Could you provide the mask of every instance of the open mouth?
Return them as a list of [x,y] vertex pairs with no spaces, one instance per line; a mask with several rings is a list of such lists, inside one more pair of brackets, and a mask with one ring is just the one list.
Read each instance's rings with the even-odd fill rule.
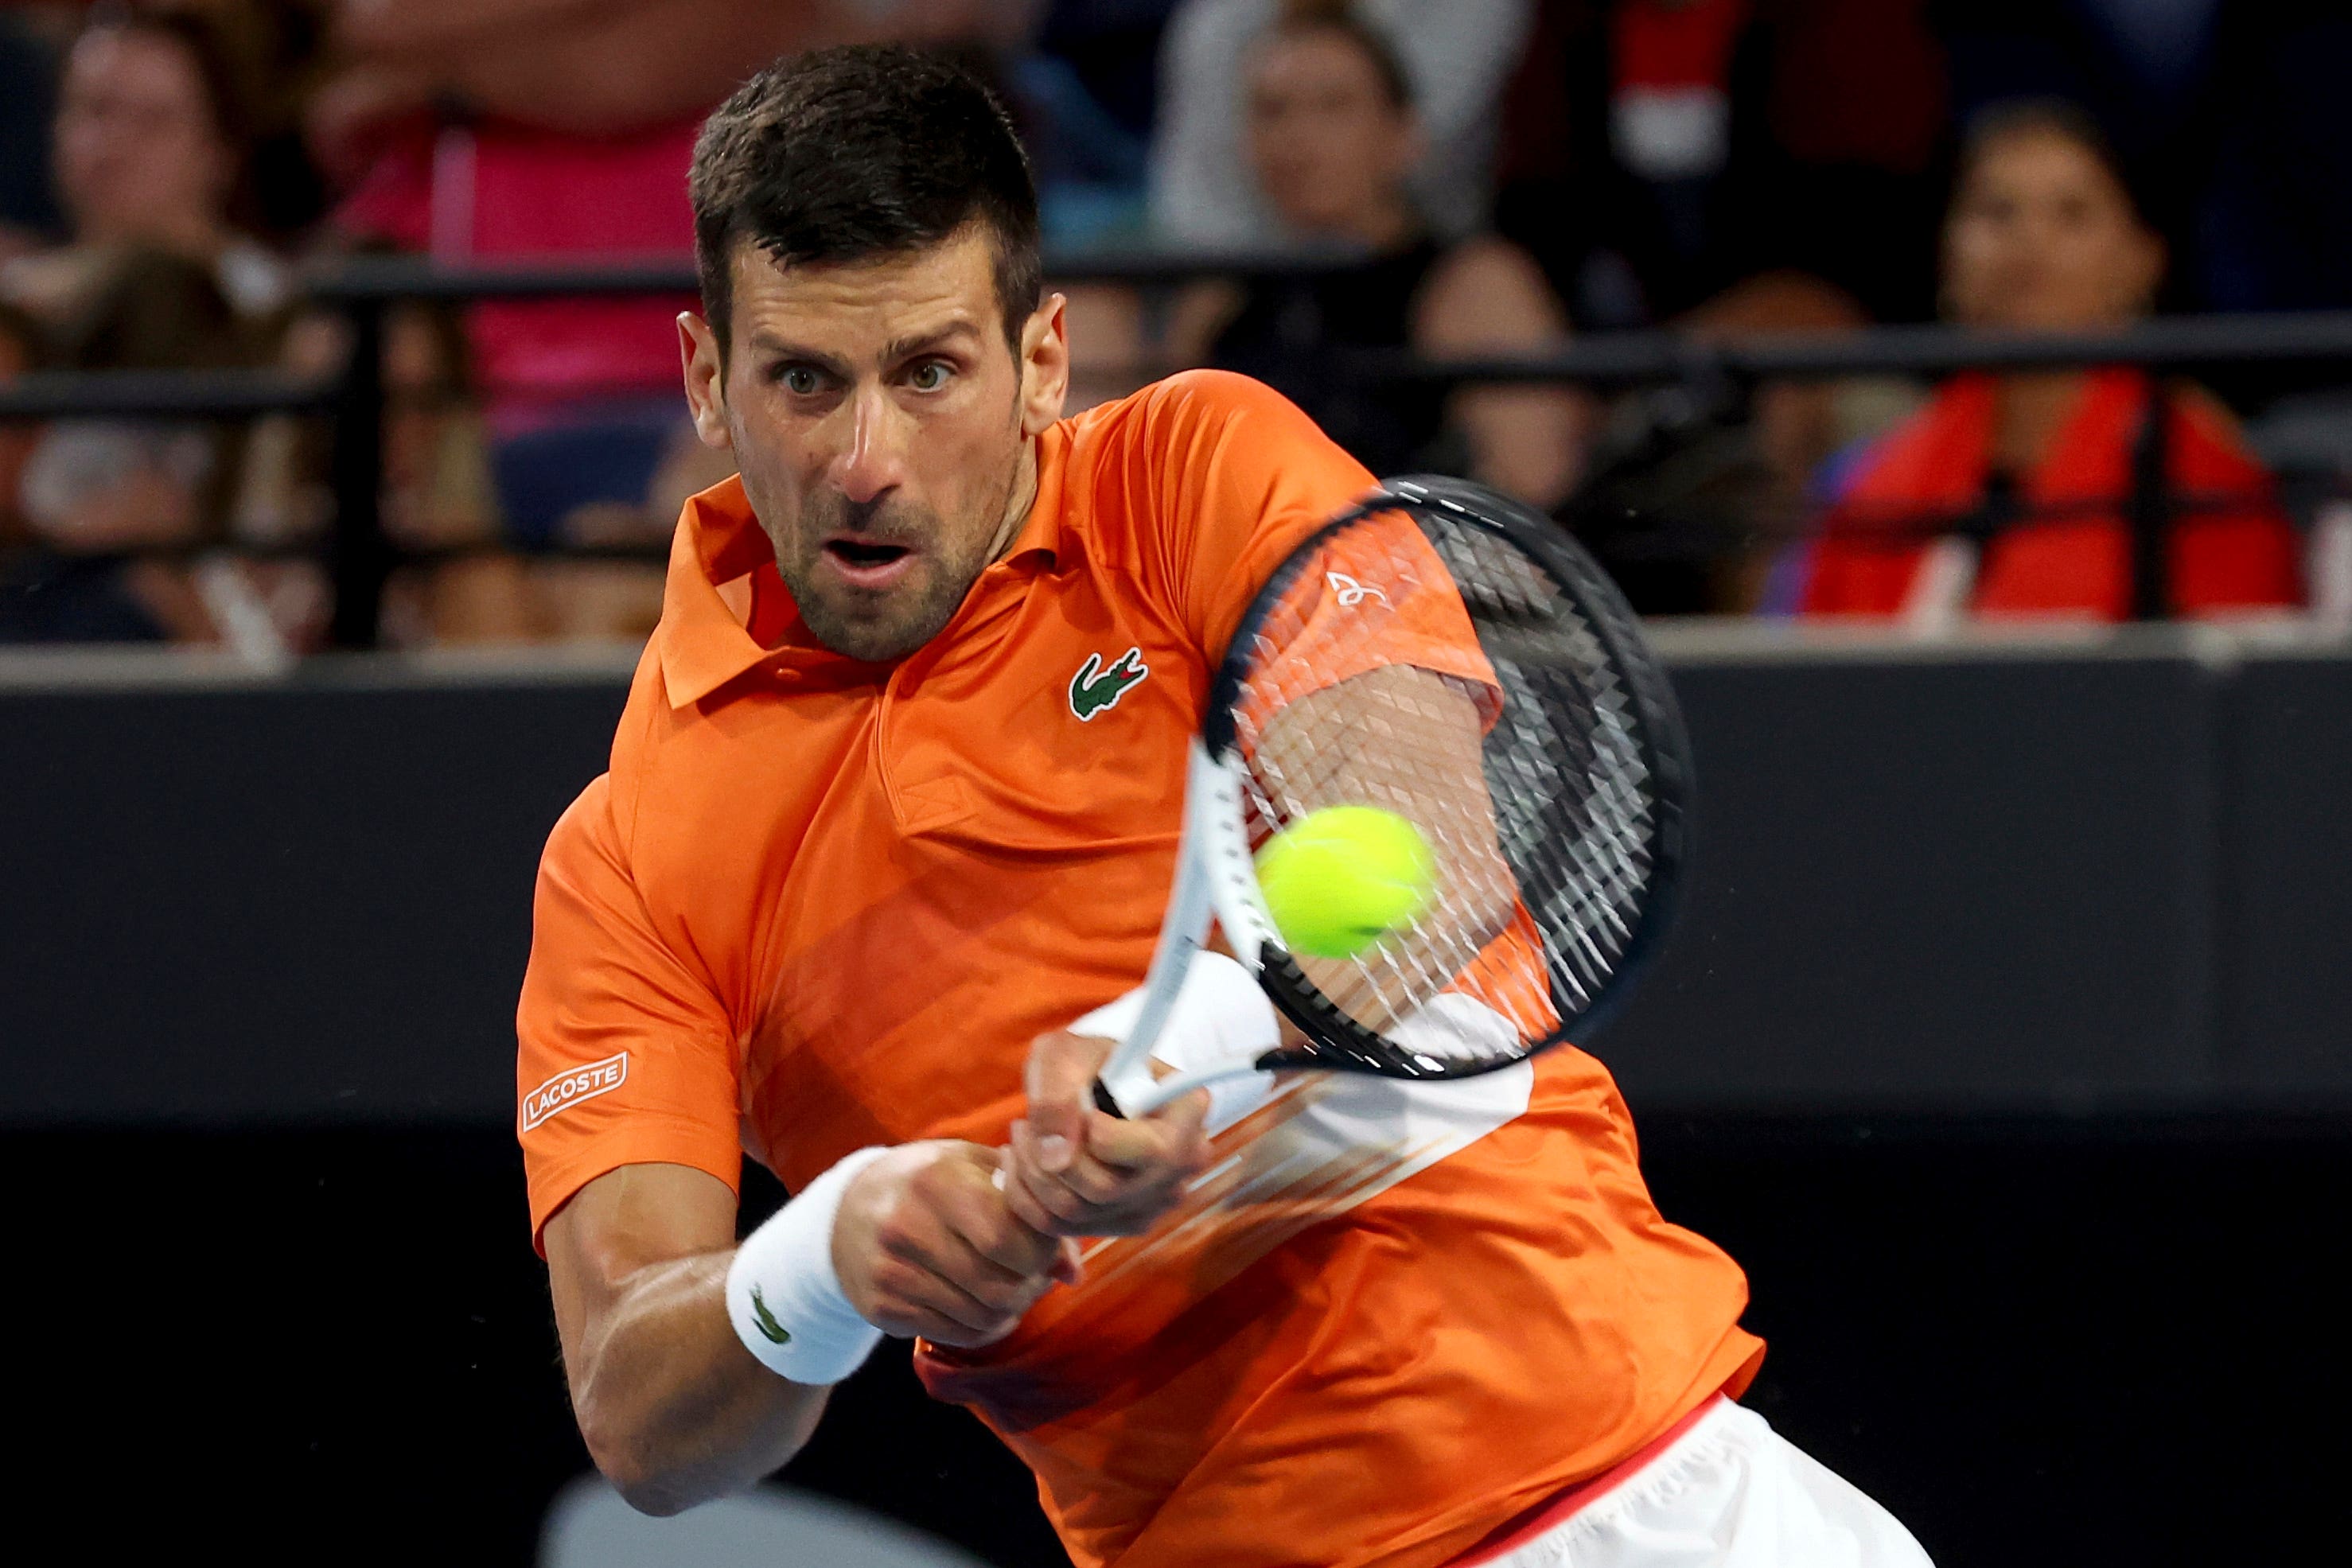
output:
[[896,579],[912,559],[914,551],[902,545],[839,537],[825,542],[822,552],[842,576],[857,586],[879,587]]

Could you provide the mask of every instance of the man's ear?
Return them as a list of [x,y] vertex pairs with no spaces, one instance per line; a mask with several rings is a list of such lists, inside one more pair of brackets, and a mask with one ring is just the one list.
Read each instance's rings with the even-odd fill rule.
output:
[[689,311],[677,317],[686,396],[698,438],[707,446],[720,451],[732,446],[724,407],[724,369],[719,341],[713,329],[698,315]]
[[1066,297],[1052,292],[1028,319],[1022,332],[1020,418],[1023,433],[1028,436],[1038,436],[1062,417],[1069,384],[1070,353],[1066,334]]

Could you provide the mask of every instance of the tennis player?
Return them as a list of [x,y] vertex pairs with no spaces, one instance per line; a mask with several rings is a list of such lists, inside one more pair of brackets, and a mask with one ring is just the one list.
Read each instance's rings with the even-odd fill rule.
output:
[[[751,1484],[793,1456],[839,1382],[886,1336],[911,1337],[929,1388],[973,1409],[1034,1469],[1044,1505],[1080,1565],[1917,1564],[1927,1559],[1897,1522],[1735,1402],[1760,1361],[1738,1266],[1652,1207],[1624,1107],[1601,1065],[1569,1047],[1495,1075],[1443,1085],[1332,1078],[1190,1098],[1129,1123],[1091,1110],[1087,1090],[1149,960],[1176,861],[1185,758],[1214,664],[1255,588],[1297,542],[1373,481],[1292,406],[1245,379],[1194,371],[1066,422],[1064,301],[1041,294],[1035,197],[1019,142],[985,89],[948,64],[882,48],[807,55],[755,77],[708,121],[691,173],[704,311],[679,319],[688,398],[698,432],[741,471],[684,508],[661,621],[637,673],[609,765],[558,823],[543,858],[520,1018],[520,1132],[577,1416],[596,1462],[637,1507],[666,1513]],[[1173,1063],[1277,1025],[1237,964],[1202,957],[1159,1052]],[[736,1187],[746,1154],[777,1172],[794,1197],[739,1245]]]

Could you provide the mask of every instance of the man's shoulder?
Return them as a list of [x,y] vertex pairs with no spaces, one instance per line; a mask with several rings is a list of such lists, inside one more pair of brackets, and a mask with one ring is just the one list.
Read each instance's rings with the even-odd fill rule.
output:
[[[664,671],[659,632],[656,632],[640,654],[606,759],[606,770],[583,792],[557,831],[560,835],[569,827],[577,834],[593,827],[596,838],[612,852],[625,859],[632,847],[639,808],[649,794],[657,799],[661,791],[649,789],[649,779],[666,762],[666,739],[698,716],[690,708],[681,715],[673,708]],[[586,808],[593,817],[576,823],[571,820]]]
[[1194,369],[1177,372],[1153,382],[1123,398],[1099,404],[1069,420],[1073,440],[1079,444],[1124,437],[1155,443],[1171,455],[1178,455],[1191,436],[1254,417],[1302,421],[1306,417],[1279,391],[1238,372],[1212,369]]
[[617,865],[624,860],[613,815],[612,776],[608,770],[591,780],[562,812],[551,829],[542,851],[539,874],[542,888],[551,882],[575,883],[592,878],[598,864]]
[[[1139,557],[1172,539],[1188,551],[1202,529],[1251,529],[1264,508],[1257,478],[1274,473],[1316,474],[1337,454],[1326,436],[1283,393],[1252,378],[1226,371],[1201,369],[1178,372],[1067,421],[1062,479],[1068,517],[1108,559]],[[1341,487],[1349,495],[1363,488],[1351,472]]]

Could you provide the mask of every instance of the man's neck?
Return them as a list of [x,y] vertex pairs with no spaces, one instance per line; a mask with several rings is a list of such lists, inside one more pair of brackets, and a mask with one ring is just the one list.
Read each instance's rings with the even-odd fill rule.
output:
[[1020,535],[1037,499],[1037,440],[1025,437],[1008,496],[1003,517],[987,558],[992,563],[1003,558]]

